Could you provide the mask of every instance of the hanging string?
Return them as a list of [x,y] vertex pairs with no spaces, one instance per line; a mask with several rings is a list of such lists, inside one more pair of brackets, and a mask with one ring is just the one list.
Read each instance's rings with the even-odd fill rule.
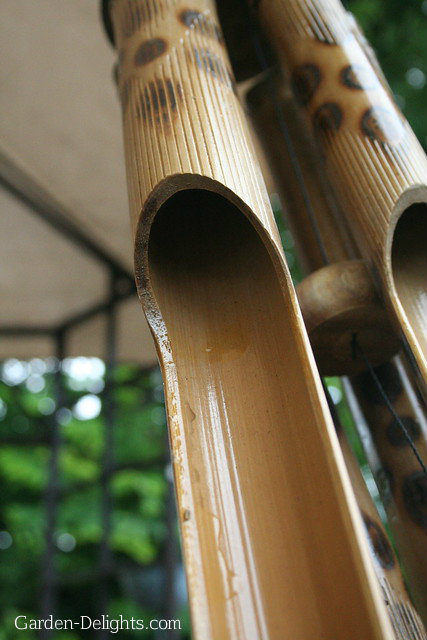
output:
[[267,73],[267,81],[269,85],[269,92],[272,98],[272,102],[276,116],[285,144],[297,182],[301,192],[306,210],[315,236],[317,241],[324,265],[328,265],[330,262],[322,237],[310,196],[306,187],[303,172],[294,146],[289,131],[280,101],[278,98],[273,79],[271,75],[271,69],[269,65],[258,34],[258,26],[252,12],[250,12],[250,21],[252,33],[252,38],[259,63],[262,70]]
[[427,468],[422,459],[412,438],[404,424],[391,403],[375,371],[375,370],[357,339],[357,335],[355,332],[352,336],[352,356],[355,361],[357,358],[358,354],[360,354],[378,391],[391,415],[401,430],[422,469],[423,473],[427,475]]
[[[304,177],[295,148],[293,144],[282,108],[276,90],[268,62],[259,37],[256,19],[251,11],[250,20],[253,40],[258,60],[263,71],[268,73],[267,80],[270,86],[270,93],[273,105],[279,125],[302,197],[324,262],[330,264],[327,251],[322,239],[321,233],[309,194],[305,184]],[[361,355],[376,386],[386,406],[401,430],[422,469],[423,473],[427,475],[427,469],[408,431],[392,405],[372,365],[357,340],[357,336],[353,333],[352,342],[353,358],[357,358],[357,352]]]

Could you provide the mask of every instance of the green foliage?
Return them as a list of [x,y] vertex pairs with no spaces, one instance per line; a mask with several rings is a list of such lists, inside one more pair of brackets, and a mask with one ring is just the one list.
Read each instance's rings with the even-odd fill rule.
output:
[[91,420],[87,420],[83,421],[74,419],[67,423],[64,429],[64,437],[65,441],[70,447],[74,454],[85,460],[99,461],[100,456],[103,448],[103,433],[104,423],[102,418],[98,417]]
[[[38,360],[30,363],[8,362],[17,380],[3,368],[3,376],[0,380],[0,438],[4,445],[0,452],[0,472],[2,487],[0,498],[0,530],[10,533],[12,543],[0,549],[0,640],[17,640],[23,635],[13,627],[16,615],[37,616],[41,559],[44,549],[45,506],[43,498],[47,483],[51,433],[55,412],[59,420],[62,442],[59,464],[60,480],[60,502],[56,530],[57,549],[56,558],[61,596],[59,616],[76,618],[83,613],[92,614],[96,608],[96,597],[98,550],[102,535],[101,500],[102,459],[105,437],[105,416],[101,413],[84,418],[77,410],[79,400],[88,395],[103,397],[103,372],[99,361],[97,376],[72,374],[72,363],[66,361],[62,378],[64,397],[58,408],[52,398],[57,364],[51,359],[45,362]],[[160,370],[143,371],[135,365],[120,365],[114,370],[115,398],[114,463],[118,469],[111,475],[111,488],[114,507],[111,540],[116,566],[112,588],[110,615],[148,619],[158,616],[158,610],[153,610],[123,588],[130,570],[140,576],[161,563],[167,536],[165,517],[167,442]],[[422,79],[425,68],[424,5],[417,0],[399,1],[348,0],[346,7],[355,14],[375,50],[397,100],[421,141],[425,141],[425,92]],[[353,427],[349,408],[339,396],[342,391],[339,380],[335,378],[325,381],[335,394],[337,413],[362,466],[365,462],[362,447]],[[295,259],[292,238],[277,215],[278,224],[294,283],[301,281],[301,272]],[[182,638],[190,637],[188,611],[184,607],[179,616],[183,622]],[[123,633],[119,637],[155,638],[150,631]],[[79,640],[81,633],[65,632],[54,635],[62,640]],[[38,390],[31,389],[30,376],[35,376]],[[35,632],[26,631],[25,639],[36,640]],[[279,206],[273,203],[276,215]]]
[[18,487],[26,488],[30,491],[40,491],[45,487],[47,476],[47,465],[49,453],[44,447],[30,447],[18,450],[14,447],[9,446],[3,448],[0,452],[0,473],[4,480],[13,484],[16,490]]
[[[426,145],[426,101],[425,80],[427,44],[425,34],[425,26],[426,4],[417,0],[388,0],[384,2],[369,0],[348,0],[345,4],[356,17],[366,36],[376,53],[385,76],[390,85],[398,103],[422,144]],[[410,71],[415,69],[422,72],[414,75]],[[424,74],[424,82],[421,75]]]
[[[5,443],[0,452],[0,473],[3,489],[0,499],[0,531],[7,531],[13,543],[0,551],[0,598],[1,606],[0,639],[14,640],[19,632],[14,627],[14,616],[24,614],[34,618],[38,616],[39,576],[45,545],[46,506],[44,496],[48,480],[51,430],[56,416],[59,420],[62,443],[59,456],[60,500],[56,521],[56,561],[61,595],[59,617],[77,618],[81,615],[96,615],[97,572],[99,548],[102,537],[101,498],[102,462],[105,443],[106,416],[99,412],[99,397],[104,408],[104,372],[98,361],[98,376],[83,375],[82,371],[90,362],[80,358],[80,374],[76,361],[65,360],[62,378],[63,399],[57,408],[52,400],[56,365],[44,372],[35,392],[28,389],[33,364],[6,362],[0,378],[0,439]],[[111,593],[110,615],[148,619],[159,617],[159,610],[147,607],[138,598],[123,592],[122,583],[128,572],[139,577],[161,565],[167,538],[165,501],[167,490],[165,471],[168,459],[165,415],[160,373],[157,369],[145,371],[137,367],[120,365],[114,370],[115,390],[114,464],[116,468],[110,482],[113,506],[110,546],[115,559]],[[86,637],[83,632],[55,632],[54,638],[73,640]],[[137,637],[154,638],[153,632],[146,630]],[[136,632],[124,632],[119,637],[134,637]],[[34,632],[26,631],[25,638],[35,638]],[[80,403],[89,399],[89,407]],[[34,366],[43,367],[39,360]],[[188,636],[188,628],[181,637]]]

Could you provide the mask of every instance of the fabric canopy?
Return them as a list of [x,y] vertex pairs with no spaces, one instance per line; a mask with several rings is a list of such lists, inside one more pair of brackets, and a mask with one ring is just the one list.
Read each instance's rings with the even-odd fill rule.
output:
[[[0,292],[2,301],[0,315],[0,358],[15,356],[20,358],[43,357],[53,354],[54,342],[45,330],[59,325],[108,299],[110,278],[109,259],[126,275],[130,284],[133,256],[129,226],[119,101],[112,77],[115,54],[104,35],[97,1],[77,0],[3,0],[0,5],[2,70],[1,75],[0,175],[6,174],[15,191],[3,187],[0,191]],[[155,350],[135,292],[118,305],[118,359],[136,361],[146,365],[155,363]],[[98,313],[68,331],[67,350],[68,355],[105,356],[106,316]],[[42,214],[46,198],[57,202],[59,219],[65,217],[81,235],[103,250],[103,259],[88,251],[72,236],[56,225],[56,205],[51,208],[49,220]],[[33,200],[42,202],[39,209],[33,207]]]

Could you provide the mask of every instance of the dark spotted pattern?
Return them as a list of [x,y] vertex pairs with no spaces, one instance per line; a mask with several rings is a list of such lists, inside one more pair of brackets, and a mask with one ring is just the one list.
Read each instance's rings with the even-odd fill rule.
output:
[[402,487],[402,494],[405,506],[412,520],[419,526],[427,530],[427,475],[422,471],[416,471],[405,478]]
[[372,90],[378,86],[378,81],[374,73],[369,67],[363,65],[356,64],[352,65],[349,65],[343,68],[340,74],[340,82],[350,89],[361,90]]
[[310,63],[308,64],[300,65],[293,70],[291,78],[292,88],[299,103],[304,106],[308,104],[318,88],[321,81],[321,73],[319,67]]
[[361,129],[364,135],[368,136],[371,140],[376,140],[382,143],[395,144],[401,140],[404,132],[403,126],[398,117],[394,112],[383,107],[375,106],[365,111],[362,116],[361,121]]
[[162,119],[164,123],[168,123],[172,114],[177,111],[178,101],[182,100],[182,91],[179,83],[174,86],[170,78],[165,81],[158,79],[147,84],[141,92],[141,96],[138,107],[137,116],[147,122],[159,123]]
[[194,59],[198,68],[220,81],[235,91],[235,83],[231,71],[225,67],[220,57],[208,49],[204,48],[194,48]]
[[207,15],[195,10],[183,10],[179,15],[179,19],[186,27],[193,28],[200,30],[205,35],[223,44],[223,37],[219,26],[212,21]]
[[341,126],[343,115],[341,109],[338,104],[330,102],[324,104],[315,111],[313,118],[315,128],[318,132],[323,133],[336,132]]
[[376,559],[383,569],[391,569],[395,564],[395,558],[391,546],[386,537],[381,527],[366,514],[362,513],[363,520],[367,531],[370,545]]
[[148,64],[157,58],[165,53],[167,49],[167,44],[165,40],[160,38],[153,38],[142,43],[138,49],[135,55],[134,61],[136,66],[142,66]]
[[[386,430],[386,434],[389,442],[394,446],[401,447],[410,446],[401,427],[396,419],[392,419]],[[420,435],[420,428],[417,422],[411,416],[404,416],[399,418],[403,424],[411,439],[414,441],[418,439]]]

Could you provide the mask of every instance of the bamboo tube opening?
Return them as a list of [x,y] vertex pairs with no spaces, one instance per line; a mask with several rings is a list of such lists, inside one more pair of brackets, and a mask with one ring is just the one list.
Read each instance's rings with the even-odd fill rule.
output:
[[394,284],[398,298],[413,329],[424,355],[427,360],[427,209],[427,205],[423,203],[415,203],[404,210],[397,223],[393,237],[391,255],[391,262]]
[[[212,191],[219,184],[196,176],[190,184],[209,183],[209,190],[186,187],[159,202],[155,197],[147,204],[137,234],[136,271],[143,302],[162,356],[180,510],[184,547],[195,627],[201,629],[205,601],[214,625],[212,637],[272,638],[356,640],[383,636],[373,620],[374,605],[363,574],[351,524],[343,504],[342,488],[331,461],[333,429],[327,430],[319,407],[315,408],[315,380],[303,370],[302,344],[288,318],[292,304],[278,257],[249,211],[237,197]],[[203,582],[193,586],[197,575],[204,575]],[[206,627],[200,637],[211,637]]]

